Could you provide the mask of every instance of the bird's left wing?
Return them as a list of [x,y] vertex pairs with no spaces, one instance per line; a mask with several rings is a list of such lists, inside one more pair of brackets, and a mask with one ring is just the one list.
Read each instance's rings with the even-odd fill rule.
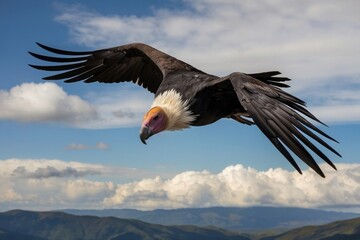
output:
[[[285,146],[302,160],[320,175],[324,178],[324,174],[305,146],[316,154],[335,169],[337,169],[327,156],[321,151],[308,139],[311,138],[337,155],[341,155],[330,146],[322,139],[317,135],[321,135],[331,140],[336,141],[311,123],[304,116],[321,123],[315,116],[305,109],[305,103],[301,100],[281,90],[280,88],[272,86],[265,82],[257,79],[253,76],[241,73],[233,73],[228,77],[238,97],[240,103],[245,109],[254,122],[272,143],[287,159],[295,168],[301,174],[301,170]],[[303,136],[304,132],[308,137]]]

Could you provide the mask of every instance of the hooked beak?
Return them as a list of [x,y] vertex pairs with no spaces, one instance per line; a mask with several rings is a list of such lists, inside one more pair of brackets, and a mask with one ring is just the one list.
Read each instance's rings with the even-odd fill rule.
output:
[[141,128],[140,135],[140,139],[142,142],[142,143],[146,145],[146,141],[144,140],[146,140],[153,135],[153,134],[150,128],[146,126],[144,126]]

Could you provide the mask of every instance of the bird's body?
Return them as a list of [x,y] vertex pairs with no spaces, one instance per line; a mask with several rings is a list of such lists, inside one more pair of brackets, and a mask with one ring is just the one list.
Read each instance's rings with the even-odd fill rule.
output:
[[57,54],[65,55],[67,57],[52,57],[31,53],[34,57],[50,62],[65,63],[61,65],[42,66],[30,65],[37,69],[49,71],[63,71],[63,72],[43,79],[48,80],[65,80],[65,82],[74,82],[78,81],[91,82],[95,81],[109,83],[131,81],[154,93],[154,101],[149,111],[145,114],[141,130],[140,137],[143,143],[151,136],[165,130],[179,130],[193,126],[201,126],[211,124],[223,118],[229,118],[248,125],[256,124],[260,129],[274,145],[301,174],[300,169],[287,149],[291,151],[316,171],[319,175],[325,176],[305,146],[311,150],[335,169],[334,165],[303,133],[334,153],[340,156],[336,151],[323,140],[318,135],[334,140],[307,120],[303,115],[321,123],[318,119],[305,109],[305,102],[285,92],[281,88],[289,86],[284,83],[288,78],[276,76],[280,74],[276,71],[251,74],[236,72],[224,77],[220,77],[208,74],[184,62],[145,44],[134,43],[117,47],[95,51],[79,52],[66,51],[52,48],[39,44],[44,49]]

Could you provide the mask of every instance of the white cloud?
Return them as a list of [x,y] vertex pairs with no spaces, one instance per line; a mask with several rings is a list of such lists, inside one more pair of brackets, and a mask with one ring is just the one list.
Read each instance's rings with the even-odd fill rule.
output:
[[2,210],[15,208],[30,209],[44,209],[75,208],[98,208],[103,198],[112,193],[114,189],[114,184],[111,182],[107,182],[93,181],[85,179],[65,179],[61,181],[54,178],[33,178],[31,179],[18,179],[16,180],[4,179],[0,188],[1,195],[0,198],[0,206]]
[[111,147],[107,144],[103,142],[99,142],[94,146],[90,146],[82,144],[71,144],[66,147],[69,150],[82,150],[91,149],[106,150],[110,148]]
[[[348,85],[360,77],[360,47],[359,14],[360,2],[355,0],[340,3],[336,0],[326,1],[294,1],[290,2],[285,0],[275,1],[228,1],[216,0],[210,1],[201,0],[197,1],[183,1],[185,8],[173,9],[156,9],[151,16],[124,16],[116,15],[106,16],[94,11],[90,11],[81,5],[67,5],[55,20],[68,25],[73,40],[80,44],[93,48],[108,47],[134,42],[144,42],[153,45],[210,73],[221,75],[236,71],[253,72],[272,70],[279,70],[294,80],[290,91],[302,95],[308,96],[311,101],[319,101],[317,92],[325,92],[329,94],[326,99],[331,100],[331,94]],[[343,115],[338,115],[334,118],[332,106],[324,103],[319,111],[321,115],[332,121],[360,121],[359,114],[352,115],[350,109],[360,107],[360,101],[358,100],[342,108]],[[353,91],[360,92],[360,86],[356,85]],[[309,96],[308,91],[315,93]]]
[[114,184],[110,182],[102,182],[86,180],[84,177],[102,174],[106,172],[106,168],[100,165],[79,163],[80,162],[66,162],[58,160],[52,160],[44,159],[40,160],[26,159],[10,159],[0,161],[0,206],[2,209],[19,208],[56,208],[64,206],[80,206],[85,199],[87,206],[94,206],[113,190]]
[[[91,164],[76,162],[67,162],[60,160],[52,159],[9,159],[5,160],[0,160],[0,210],[4,210],[16,208],[31,209],[48,209],[71,208],[98,208],[103,206],[103,200],[108,197],[114,195],[116,186],[120,182],[143,178],[144,177],[152,177],[160,173],[155,171],[117,166],[109,166],[98,164]],[[162,173],[161,176],[168,176],[170,173]],[[95,179],[106,179],[100,181]]]
[[[26,83],[13,87],[8,91],[0,89],[0,120],[13,120],[23,122],[51,122],[62,123],[73,127],[94,129],[135,126],[140,125],[143,116],[151,102],[151,94],[145,94],[140,96],[133,91],[125,89],[115,92],[89,93],[86,100],[78,96],[66,93],[63,88],[54,83],[48,82],[43,83]],[[106,147],[100,144],[97,148]]]
[[9,178],[13,177],[18,178],[40,178],[63,177],[82,177],[88,175],[98,175],[104,172],[104,166],[100,165],[80,163],[81,162],[66,162],[59,160],[39,159],[41,160],[25,159],[9,159],[0,161],[0,176]]
[[118,186],[115,195],[109,198],[105,199],[105,203],[110,206],[150,209],[161,208],[201,207],[210,206],[241,206],[264,205],[309,207],[317,207],[325,205],[360,204],[360,164],[339,164],[337,173],[323,165],[327,179],[319,178],[312,170],[304,171],[303,177],[296,172],[279,169],[270,169],[266,171],[260,171],[250,168],[246,168],[241,165],[230,166],[226,168],[219,174],[213,174],[207,171],[199,172],[184,172],[170,179],[153,178]]
[[337,75],[359,74],[359,64],[356,60],[360,54],[360,48],[357,43],[360,39],[358,16],[356,6],[360,7],[359,1],[348,1],[340,5],[337,1],[298,2],[272,1],[253,2],[249,1],[186,1],[188,8],[171,10],[167,9],[157,9],[152,16],[120,16],[116,15],[106,16],[84,9],[79,5],[67,7],[56,19],[69,27],[74,40],[83,45],[94,47],[108,47],[133,42],[148,42],[169,51],[177,56],[185,58],[213,73],[227,73],[239,70],[256,71],[281,67],[286,72],[294,71],[300,77],[327,77]]
[[352,79],[347,86],[344,86],[343,82],[339,81],[335,83],[331,86],[325,87],[323,91],[316,91],[317,89],[310,90],[305,93],[305,96],[312,97],[313,101],[310,109],[317,117],[323,121],[328,123],[345,122],[360,122],[360,81],[357,79]]
[[[0,209],[8,209],[19,207],[23,208],[40,209],[78,208],[130,208],[145,209],[218,206],[242,206],[263,205],[313,207],[340,206],[344,208],[348,206],[360,206],[360,164],[337,164],[338,172],[324,165],[321,166],[327,176],[324,180],[311,170],[307,170],[301,175],[294,171],[289,171],[281,169],[270,169],[266,171],[259,171],[239,165],[229,166],[219,173],[211,173],[207,171],[191,171],[183,172],[172,177],[149,177],[142,180],[119,184],[111,180],[105,180],[115,176],[143,178],[155,174],[144,171],[128,169],[110,166],[53,160],[11,159],[0,161]],[[94,174],[101,174],[102,180],[94,180]]]
[[76,144],[74,143],[69,145],[65,148],[67,149],[70,150],[82,150],[89,149],[90,147],[86,145],[82,144]]
[[25,83],[14,87],[8,91],[0,90],[0,119],[21,121],[22,122],[64,122],[70,124],[75,124],[97,118],[97,113],[93,106],[77,96],[69,95],[60,87],[53,83],[47,82],[38,84],[34,83]]
[[343,122],[356,122],[356,123],[360,122],[360,104],[336,104],[332,105],[320,106],[315,106],[310,108],[311,111],[316,114],[316,116],[324,122],[330,123]]
[[[54,159],[14,159],[0,160],[0,177],[9,178],[19,178],[23,179],[32,178],[79,178],[96,175],[97,176],[119,176],[119,180],[130,179],[137,179],[148,176],[153,176],[158,173],[154,171],[148,171],[143,169],[129,168],[118,166],[108,166],[100,164],[92,164],[70,161],[70,162]],[[97,148],[101,148],[103,143],[99,143]]]
[[55,168],[55,167],[48,166],[46,167],[42,167],[37,169],[33,172],[28,172],[25,167],[20,167],[16,168],[13,172],[13,175],[21,177],[30,178],[34,178],[39,179],[43,178],[64,177],[79,177],[87,175],[96,175],[100,173],[96,171],[79,171],[76,169],[71,167],[67,167],[64,169],[60,170]]

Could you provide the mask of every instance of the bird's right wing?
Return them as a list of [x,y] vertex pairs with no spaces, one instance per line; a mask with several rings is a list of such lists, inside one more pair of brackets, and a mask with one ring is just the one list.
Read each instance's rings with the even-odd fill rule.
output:
[[[335,169],[336,168],[329,158],[312,143],[309,139],[311,138],[337,155],[341,155],[337,152],[316,134],[315,132],[331,140],[336,141],[326,134],[303,117],[305,116],[321,123],[318,119],[305,108],[303,101],[283,91],[280,88],[271,86],[265,79],[256,79],[256,73],[253,76],[241,73],[233,73],[228,77],[238,97],[240,103],[245,109],[254,122],[272,143],[301,174],[301,170],[285,146],[290,150],[320,175],[324,178],[324,174],[305,146],[316,154]],[[304,132],[308,138],[303,135]]]
[[156,92],[163,79],[166,74],[174,69],[191,68],[191,66],[146,44],[136,43],[105,49],[90,51],[68,51],[49,47],[38,43],[40,47],[55,55],[56,56],[47,56],[29,52],[34,57],[47,62],[56,63],[48,66],[38,65],[29,65],[32,67],[40,70],[60,72],[55,75],[43,78],[45,80],[63,80],[66,82],[75,82],[80,81],[89,82],[116,83],[120,82],[131,81],[147,89],[152,93]]

